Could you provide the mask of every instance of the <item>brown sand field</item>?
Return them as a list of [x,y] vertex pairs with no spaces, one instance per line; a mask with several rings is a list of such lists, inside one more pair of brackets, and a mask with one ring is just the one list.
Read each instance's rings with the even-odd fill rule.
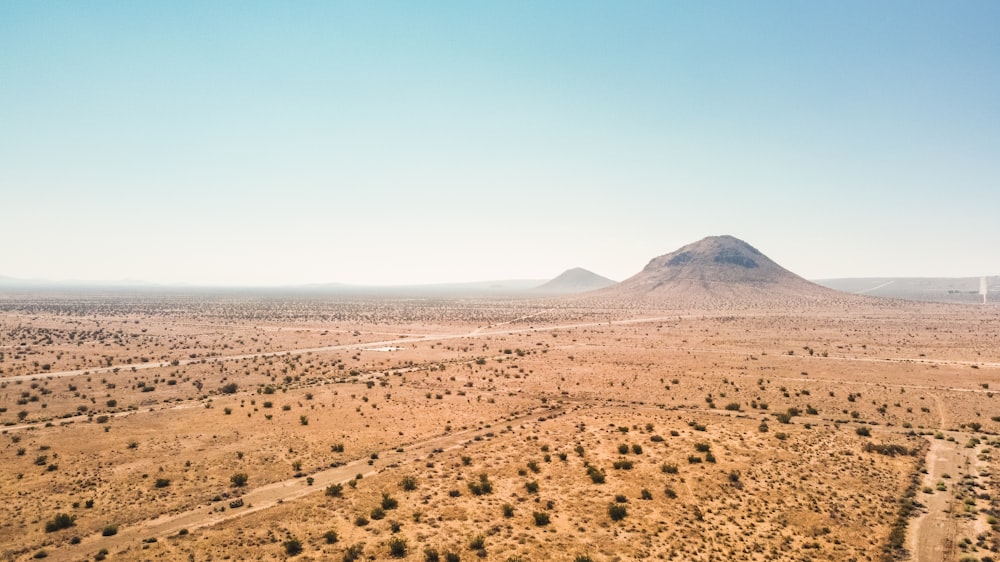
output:
[[673,307],[595,299],[379,299],[23,296],[0,299],[0,559],[107,560],[384,560],[398,557],[413,560],[992,560],[1000,557],[1000,486],[996,468],[1000,421],[1000,311],[991,307],[854,299],[733,307]]

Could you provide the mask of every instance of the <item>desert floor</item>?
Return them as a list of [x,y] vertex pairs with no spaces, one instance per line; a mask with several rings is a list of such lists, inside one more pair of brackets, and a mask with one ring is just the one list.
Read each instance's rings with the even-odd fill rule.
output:
[[996,466],[1000,436],[1000,310],[992,307],[875,301],[837,306],[703,311],[552,300],[382,299],[9,296],[0,300],[0,558],[70,560],[345,560],[406,558],[412,560],[992,560],[1000,556],[1000,490]]

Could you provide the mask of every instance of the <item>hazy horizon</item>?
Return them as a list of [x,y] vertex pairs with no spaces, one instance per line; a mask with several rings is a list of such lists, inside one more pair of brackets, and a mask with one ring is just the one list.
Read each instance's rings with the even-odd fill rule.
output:
[[974,277],[1000,274],[1000,220],[1000,64],[1000,4],[992,2],[764,3],[734,4],[555,2],[532,3],[268,2],[74,3],[12,1],[0,4],[0,187],[5,215],[0,225],[4,245],[0,276],[27,279],[99,281],[120,280],[199,286],[283,286],[331,283],[389,286],[553,277],[576,266],[619,281],[639,272],[649,260],[709,235],[730,234],[747,241],[782,266],[807,279],[866,277]]

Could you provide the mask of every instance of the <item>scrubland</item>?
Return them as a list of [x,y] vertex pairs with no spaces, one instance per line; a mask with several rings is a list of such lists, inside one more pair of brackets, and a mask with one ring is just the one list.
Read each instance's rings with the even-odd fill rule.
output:
[[988,560],[998,558],[998,487],[995,462],[1000,436],[1000,311],[985,307],[870,301],[793,309],[691,310],[550,299],[339,299],[264,297],[24,297],[0,300],[0,558],[14,560],[334,559],[489,560]]

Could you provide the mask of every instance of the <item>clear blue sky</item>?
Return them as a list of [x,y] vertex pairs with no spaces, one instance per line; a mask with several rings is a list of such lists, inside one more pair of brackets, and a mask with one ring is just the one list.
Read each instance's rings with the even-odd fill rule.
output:
[[389,284],[550,277],[577,265],[622,280],[654,257],[711,234],[733,234],[756,246],[784,266],[808,278],[891,275],[960,276],[1000,273],[1000,1],[712,2],[509,1],[135,2],[6,0],[0,11],[0,275],[25,278],[117,280],[253,285],[325,282]]

